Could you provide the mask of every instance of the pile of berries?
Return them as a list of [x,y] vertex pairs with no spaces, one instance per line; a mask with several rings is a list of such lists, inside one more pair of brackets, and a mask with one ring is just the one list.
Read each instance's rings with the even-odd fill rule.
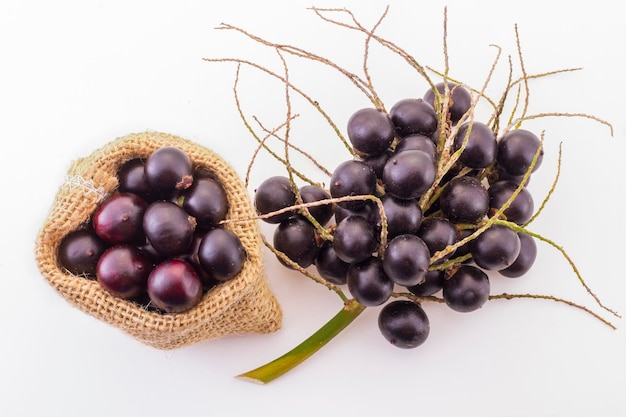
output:
[[222,226],[220,222],[226,218],[229,208],[228,197],[222,186],[208,169],[194,165],[186,153],[175,147],[163,147],[154,151],[147,159],[135,158],[123,163],[117,173],[119,187],[100,203],[88,223],[67,235],[61,242],[58,249],[58,263],[70,273],[97,280],[105,290],[118,297],[131,300],[163,313],[178,313],[186,311],[198,304],[204,293],[219,283],[232,279],[240,272],[246,259],[246,252],[237,235]]
[[[419,301],[442,292],[443,301],[455,311],[468,312],[478,309],[488,300],[490,292],[489,270],[507,277],[518,277],[526,273],[535,261],[536,245],[532,237],[506,225],[523,225],[532,217],[534,210],[533,198],[522,182],[540,166],[543,156],[540,139],[530,131],[515,128],[500,137],[486,124],[469,117],[473,111],[471,94],[460,85],[448,82],[448,100],[444,100],[445,84],[436,84],[437,95],[429,89],[422,98],[405,99],[398,102],[387,112],[374,108],[364,108],[355,112],[347,121],[347,135],[354,151],[354,157],[339,164],[332,173],[328,188],[309,184],[298,186],[285,176],[273,176],[262,182],[255,191],[254,206],[264,220],[277,225],[273,237],[273,245],[281,263],[288,267],[315,268],[322,278],[336,285],[347,285],[350,295],[363,306],[383,306],[379,313],[379,329],[388,341],[401,348],[416,348],[426,340],[430,328],[428,318]],[[456,243],[469,237],[495,215],[506,222],[493,223],[454,249]],[[408,290],[415,297],[391,298],[398,286]],[[446,170],[441,169],[454,154],[458,159]],[[446,111],[439,110],[444,104],[448,104]]]

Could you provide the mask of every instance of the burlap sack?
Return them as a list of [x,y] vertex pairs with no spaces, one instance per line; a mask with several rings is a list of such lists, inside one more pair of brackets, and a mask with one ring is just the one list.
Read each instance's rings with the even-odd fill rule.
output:
[[234,170],[214,152],[195,143],[169,134],[146,132],[118,138],[84,158],[75,161],[70,168],[64,182],[60,187],[36,242],[36,259],[42,275],[68,302],[89,314],[124,331],[145,344],[162,349],[172,349],[211,339],[237,334],[263,334],[273,332],[281,327],[282,311],[266,281],[261,256],[263,250],[257,221],[229,222],[225,226],[238,235],[248,254],[248,258],[241,273],[232,280],[221,284],[208,292],[197,306],[187,312],[176,314],[164,314],[147,310],[129,301],[117,298],[102,289],[97,281],[75,276],[60,267],[57,261],[57,249],[62,238],[88,220],[99,203],[117,187],[116,172],[121,163],[136,157],[147,157],[155,150],[164,146],[175,146],[187,152],[194,163],[212,170],[225,189],[230,201],[229,218],[245,218],[255,215],[246,188]]

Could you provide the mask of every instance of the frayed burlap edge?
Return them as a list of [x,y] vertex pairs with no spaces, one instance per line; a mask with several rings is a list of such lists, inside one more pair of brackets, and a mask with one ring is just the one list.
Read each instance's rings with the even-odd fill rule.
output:
[[219,285],[207,293],[196,307],[184,313],[170,314],[148,311],[134,303],[114,297],[102,289],[97,282],[73,275],[60,267],[57,261],[58,245],[63,237],[86,222],[100,202],[117,187],[116,172],[121,163],[136,157],[146,158],[155,150],[164,146],[175,146],[186,152],[195,164],[209,168],[223,186],[229,198],[230,206],[229,218],[245,218],[255,215],[247,191],[241,180],[228,163],[212,151],[193,142],[173,135],[156,132],[143,132],[120,137],[93,152],[90,156],[75,161],[70,168],[64,182],[59,188],[47,217],[37,237],[35,253],[39,269],[49,284],[71,304],[88,314],[120,329],[145,344],[161,349],[172,349],[228,335],[243,334],[264,334],[274,332],[281,327],[282,311],[266,280],[262,260],[262,248],[259,226],[256,221],[230,222],[225,226],[238,235],[247,252],[248,258],[241,273],[234,279]]

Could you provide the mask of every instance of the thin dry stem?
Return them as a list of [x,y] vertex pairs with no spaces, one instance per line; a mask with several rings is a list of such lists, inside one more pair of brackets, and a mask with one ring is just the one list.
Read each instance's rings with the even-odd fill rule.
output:
[[517,187],[506,202],[493,214],[493,216],[477,225],[476,230],[470,235],[465,238],[460,240],[454,244],[449,246],[445,249],[437,252],[431,257],[430,263],[433,264],[447,256],[449,254],[454,252],[458,248],[470,242],[481,234],[499,221],[503,214],[517,197],[524,187],[524,185],[530,176],[540,154],[542,150],[544,136],[542,133],[540,140],[540,144],[527,171]]
[[[429,207],[440,195],[442,188],[441,182],[444,176],[456,163],[468,141],[476,107],[480,100],[486,100],[494,109],[488,123],[500,137],[513,128],[519,128],[523,121],[552,116],[557,117],[581,117],[591,119],[609,127],[613,136],[613,128],[611,124],[594,116],[581,113],[550,113],[528,114],[530,99],[530,80],[560,73],[580,70],[571,68],[529,75],[526,70],[518,28],[515,24],[515,38],[521,76],[513,81],[513,63],[509,55],[509,72],[506,87],[497,103],[485,95],[499,62],[502,51],[496,44],[497,53],[481,88],[476,90],[449,76],[450,72],[447,39],[447,8],[444,8],[443,45],[444,71],[440,73],[422,65],[407,51],[376,33],[388,13],[388,6],[371,29],[365,28],[351,11],[343,8],[337,9],[312,8],[315,14],[325,22],[362,33],[365,37],[362,66],[363,78],[343,68],[324,57],[294,46],[273,43],[234,26],[223,24],[218,28],[238,31],[256,42],[274,49],[278,54],[283,66],[284,76],[253,62],[234,58],[206,59],[213,62],[235,62],[239,67],[244,64],[262,71],[284,83],[287,111],[285,122],[278,128],[270,131],[257,122],[268,135],[261,140],[246,121],[237,99],[238,108],[247,127],[261,144],[259,148],[270,149],[264,145],[269,136],[283,141],[285,157],[280,159],[287,167],[292,185],[296,187],[292,173],[297,175],[290,162],[289,151],[295,149],[289,142],[290,124],[295,118],[291,109],[290,91],[295,91],[320,112],[352,155],[354,151],[328,114],[308,95],[290,82],[287,62],[282,53],[320,63],[337,71],[346,78],[378,108],[384,111],[384,105],[377,93],[368,66],[373,40],[407,62],[430,86],[435,94],[435,106],[440,122],[439,158],[437,162],[437,177],[434,184],[420,199],[420,205],[423,209]],[[503,215],[524,187],[536,164],[543,147],[544,135],[542,131],[540,144],[530,166],[512,195],[492,216],[476,225],[471,225],[472,234],[430,257],[431,269],[450,269],[472,256],[468,255],[437,263],[458,248],[466,244],[494,225],[502,225],[544,241],[558,250],[570,265],[582,286],[600,307],[617,317],[618,313],[606,307],[584,281],[576,265],[563,248],[551,240],[531,231],[526,228],[542,211],[555,189],[560,175],[561,157],[561,146],[559,150],[557,173],[551,188],[534,216],[523,226],[507,221]],[[277,211],[245,219],[229,219],[223,222],[270,218],[275,215],[296,210],[307,214],[310,207],[356,200],[373,200],[378,205],[382,220],[379,256],[384,256],[387,236],[387,221],[382,203],[378,197],[370,195],[333,198],[305,204],[299,195],[297,204]],[[472,102],[469,110],[456,125],[452,126],[448,117],[451,90],[448,84],[449,80],[465,87],[472,93]],[[613,324],[585,306],[550,295],[520,294],[506,294],[490,295],[491,300],[521,298],[549,300],[569,305],[590,314],[608,326],[615,328]],[[289,266],[335,291],[346,302],[346,296],[338,287],[300,267],[276,249],[263,237],[266,246]],[[514,88],[516,92],[508,123],[501,132],[501,116]],[[460,149],[451,153],[452,146],[462,124],[470,125]],[[443,76],[445,88],[443,93],[438,92],[426,69]],[[418,301],[445,302],[439,297],[418,297],[411,294],[393,293],[394,297],[405,297]],[[315,224],[323,239],[332,240],[332,233],[321,225]],[[349,22],[331,18],[332,13],[348,16]],[[285,128],[285,138],[279,138],[278,132]],[[490,167],[482,171],[483,177],[489,174]],[[306,156],[305,152],[297,150]]]
[[[299,116],[298,115],[294,115],[273,130],[267,130],[262,126],[256,117],[254,117],[255,120],[267,134],[265,137],[261,138],[258,136],[247,119],[244,113],[239,99],[238,88],[240,66],[238,64],[237,68],[233,90],[237,111],[245,127],[258,143],[257,147],[254,151],[246,171],[245,182],[247,187],[249,184],[249,178],[252,167],[261,148],[265,149],[268,153],[285,166],[286,161],[273,151],[265,142],[272,136],[277,137],[276,132],[282,129],[292,119]],[[310,183],[315,183],[299,171],[294,171],[301,179]]]
[[[387,48],[401,57],[425,79],[432,89],[436,89],[434,84],[428,75],[424,67],[409,53],[394,43],[370,32],[362,26],[350,10],[343,8],[314,8],[310,8],[324,21],[346,28],[359,31],[369,35],[383,46]],[[345,13],[352,19],[354,26],[345,23],[337,20],[331,19],[324,15],[325,12]]]
[[546,196],[543,200],[539,208],[533,215],[524,225],[525,228],[536,219],[544,209],[555,190],[560,177],[562,156],[562,141],[559,146],[558,156],[557,161],[557,171],[553,183]]
[[598,306],[610,313],[616,317],[621,317],[621,315],[614,310],[606,306],[589,286],[583,278],[577,266],[569,255],[562,246],[559,245],[552,240],[529,230],[512,222],[500,219],[497,219],[494,224],[504,225],[517,232],[522,232],[548,244],[558,250],[568,263],[570,265],[578,280],[588,294],[594,299]]
[[[261,149],[266,148],[266,142],[270,137],[275,136],[275,132],[283,128],[285,124],[282,124],[273,131],[266,131],[267,134],[261,140],[257,135],[253,133],[252,135],[257,138],[258,144],[253,152],[249,163],[246,170],[245,178],[244,182],[246,187],[250,185],[249,183],[251,171],[261,150]],[[271,150],[267,151],[271,154],[272,152]],[[244,121],[244,124],[248,123]],[[279,161],[281,160],[277,158]]]
[[386,112],[386,110],[383,102],[378,95],[373,85],[373,81],[369,72],[368,63],[370,48],[370,44],[372,37],[372,35],[380,25],[386,16],[388,11],[388,6],[382,15],[371,30],[367,34],[364,47],[363,70],[369,89],[375,102],[375,106],[376,108]]
[[252,34],[238,27],[223,23],[216,29],[227,30],[234,30],[243,34],[256,42],[266,46],[280,50],[295,56],[319,62],[336,70],[343,75],[349,80],[375,105],[376,101],[366,82],[359,76],[339,66],[330,60],[306,50],[291,45],[281,44],[277,44],[260,37]]
[[524,121],[548,117],[578,117],[590,119],[602,124],[608,127],[610,131],[610,135],[614,137],[614,130],[613,125],[609,122],[593,115],[582,113],[574,113],[552,112],[548,112],[546,113],[539,113],[522,117],[515,120],[511,123],[511,126],[520,124]]
[[528,110],[530,95],[530,91],[527,72],[526,73],[525,65],[523,57],[519,32],[517,24],[516,24],[514,29],[517,48],[519,59],[520,68],[522,75],[523,84],[525,92],[524,105],[522,110],[521,119],[523,119],[526,115]]
[[536,299],[548,300],[560,303],[562,303],[575,308],[581,310],[615,330],[617,326],[585,306],[571,301],[550,295],[530,294],[517,294],[501,293],[503,294],[491,295],[489,296],[489,300],[502,300],[525,299]]
[[[321,114],[324,119],[330,126],[350,155],[354,155],[354,151],[348,142],[332,119],[316,100],[314,100],[302,90],[290,83],[288,83],[289,87],[296,92],[317,110]],[[205,61],[210,62],[228,62],[235,63],[239,65],[243,64],[259,70],[285,83],[286,81],[284,78],[273,71],[263,66],[248,60],[235,58],[204,58]]]
[[[324,174],[329,177],[332,176],[332,172],[328,168],[324,166],[312,155],[300,147],[295,145],[291,142],[288,142],[288,146],[293,150],[303,156],[308,160],[318,169]],[[264,126],[260,120],[256,116],[252,116],[254,120],[265,133],[267,138],[273,137],[279,141],[284,143],[285,139],[277,135],[277,132],[285,126],[286,122],[284,122],[274,129],[270,130]],[[306,178],[303,178],[303,176],[297,175],[310,184],[321,186],[319,182]],[[299,117],[299,114],[293,114],[290,119],[292,121]]]
[[349,299],[345,294],[340,287],[312,273],[308,270],[302,267],[292,260],[282,252],[278,250],[262,235],[262,240],[265,246],[275,255],[280,258],[280,260],[293,269],[306,276],[316,282],[327,287],[330,290],[336,293],[340,297],[343,302],[347,302]]

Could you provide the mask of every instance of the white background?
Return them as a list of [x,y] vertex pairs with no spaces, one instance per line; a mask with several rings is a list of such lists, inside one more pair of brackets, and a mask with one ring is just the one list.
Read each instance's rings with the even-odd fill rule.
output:
[[[473,314],[454,313],[442,305],[424,305],[431,322],[431,336],[421,348],[407,351],[393,348],[380,336],[376,324],[377,307],[368,310],[325,348],[289,374],[264,387],[236,380],[234,376],[280,355],[312,333],[341,308],[340,300],[327,290],[279,266],[271,253],[266,256],[267,277],[284,311],[283,329],[274,334],[225,337],[172,352],[157,351],[69,306],[42,278],[33,259],[34,239],[70,163],[119,136],[145,130],[164,131],[192,139],[219,152],[243,177],[255,145],[237,114],[232,93],[235,66],[201,60],[206,57],[241,57],[281,70],[276,53],[236,33],[214,30],[223,21],[272,40],[309,49],[359,73],[364,37],[323,22],[306,7],[348,7],[370,28],[384,10],[384,3],[372,1],[106,1],[33,1],[1,0],[0,5],[0,113],[2,202],[0,209],[0,416],[268,415],[285,416],[358,415],[495,416],[626,416],[626,341],[623,321],[604,313],[582,289],[568,264],[554,248],[540,243],[538,261],[528,276],[516,280],[492,278],[492,292],[551,294],[580,302],[616,323],[616,332],[579,310],[549,301],[492,301]],[[625,26],[612,1],[595,1],[582,7],[566,2],[449,1],[448,6],[450,74],[480,89],[495,56],[494,43],[502,46],[502,57],[488,91],[497,99],[506,79],[508,54],[520,76],[513,27],[518,24],[528,74],[578,66],[584,70],[532,81],[529,112],[584,112],[612,122],[615,129],[613,137],[604,125],[582,118],[546,118],[527,123],[527,128],[546,133],[546,156],[530,187],[538,206],[556,174],[558,143],[563,143],[562,174],[555,194],[532,229],[564,246],[589,284],[608,306],[626,313],[626,282],[623,267],[625,226],[623,164],[626,147],[624,52]],[[442,38],[443,1],[389,1],[390,10],[378,33],[406,49],[422,64],[443,69]],[[371,104],[345,79],[315,63],[289,58],[292,81],[321,103],[342,130],[351,112]],[[348,156],[324,120],[310,106],[294,97],[293,112],[302,115],[293,123],[292,141],[311,151],[330,169]],[[401,60],[378,47],[372,49],[370,67],[374,82],[388,108],[398,99],[422,95],[427,84]],[[240,92],[244,111],[271,128],[282,122],[286,113],[283,86],[256,71],[245,69],[241,74]],[[264,156],[252,170],[251,189],[266,177],[283,171]]]

